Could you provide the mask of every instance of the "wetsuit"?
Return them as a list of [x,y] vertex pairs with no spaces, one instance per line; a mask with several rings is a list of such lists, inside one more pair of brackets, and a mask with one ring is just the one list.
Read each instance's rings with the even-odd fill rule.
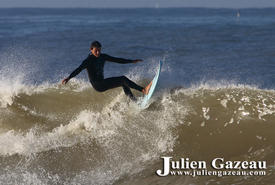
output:
[[83,69],[87,69],[89,80],[94,88],[96,90],[100,92],[106,91],[106,90],[118,87],[123,87],[123,89],[126,95],[130,97],[131,99],[135,100],[135,98],[132,93],[130,89],[131,88],[135,89],[139,91],[142,91],[143,87],[140,86],[136,84],[124,76],[117,77],[113,77],[104,79],[104,67],[105,61],[109,61],[124,64],[129,63],[133,63],[133,60],[129,60],[120,58],[113,57],[106,54],[101,54],[98,58],[93,55],[94,54],[89,54],[89,55],[82,63],[79,67],[72,72],[68,78],[70,79],[74,77],[80,73]]

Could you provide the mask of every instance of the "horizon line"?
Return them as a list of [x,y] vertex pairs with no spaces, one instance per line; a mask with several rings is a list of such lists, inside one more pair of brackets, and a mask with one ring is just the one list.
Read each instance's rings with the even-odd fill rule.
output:
[[186,9],[190,8],[205,9],[274,9],[275,7],[238,7],[206,7],[196,6],[192,6],[172,7],[151,7],[42,7],[36,6],[38,7],[33,7],[25,6],[27,7],[21,6],[17,7],[0,7],[0,9],[167,9],[171,8],[176,9],[186,8]]

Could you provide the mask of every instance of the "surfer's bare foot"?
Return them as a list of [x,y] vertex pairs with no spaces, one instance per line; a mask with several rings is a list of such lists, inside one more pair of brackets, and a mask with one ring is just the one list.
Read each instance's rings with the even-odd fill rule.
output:
[[144,95],[145,93],[147,95],[149,92],[150,88],[152,84],[152,80],[142,91]]

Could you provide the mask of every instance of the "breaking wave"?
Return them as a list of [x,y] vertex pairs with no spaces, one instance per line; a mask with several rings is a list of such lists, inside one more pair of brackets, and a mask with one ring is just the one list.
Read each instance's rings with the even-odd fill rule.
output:
[[[210,85],[204,84],[187,88],[181,87],[169,89],[159,89],[152,99],[148,108],[142,110],[134,103],[128,100],[120,88],[102,93],[95,92],[88,83],[74,78],[68,86],[62,86],[58,83],[37,85],[25,85],[19,82],[11,84],[1,82],[0,99],[0,153],[1,159],[0,181],[7,184],[18,183],[22,178],[27,182],[38,184],[58,184],[62,183],[77,184],[127,184],[133,176],[146,184],[137,174],[149,176],[159,167],[159,157],[168,154],[175,157],[189,156],[189,158],[210,160],[215,155],[231,158],[252,158],[269,160],[274,153],[274,147],[272,142],[274,135],[271,131],[275,129],[275,92],[271,90],[265,90],[243,85]],[[134,92],[138,96],[138,92]]]

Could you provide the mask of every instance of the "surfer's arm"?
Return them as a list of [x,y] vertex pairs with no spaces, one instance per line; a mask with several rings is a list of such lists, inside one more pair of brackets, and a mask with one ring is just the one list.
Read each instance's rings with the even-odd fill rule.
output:
[[134,60],[119,58],[110,56],[106,54],[104,54],[104,57],[106,61],[108,61],[118,63],[124,64],[131,63],[135,63],[143,61],[139,59]]
[[62,84],[66,83],[65,84],[72,78],[78,75],[83,69],[87,68],[88,63],[87,59],[85,59],[80,66],[73,71],[69,76],[62,81]]

